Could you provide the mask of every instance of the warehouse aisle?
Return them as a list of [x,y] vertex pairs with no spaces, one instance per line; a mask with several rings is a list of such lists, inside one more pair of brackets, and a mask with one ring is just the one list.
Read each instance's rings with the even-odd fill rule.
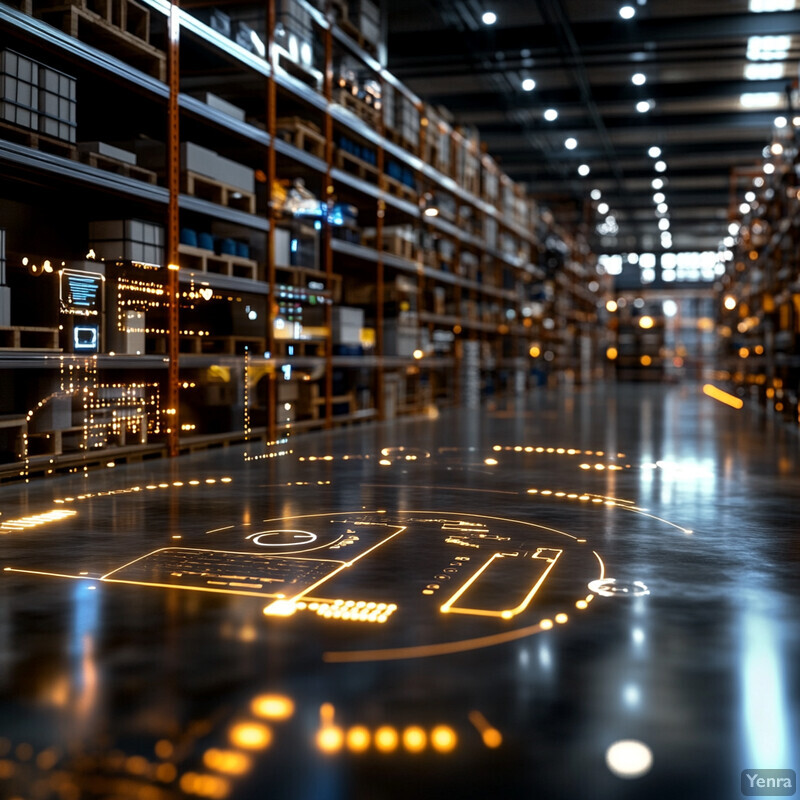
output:
[[0,488],[2,567],[0,609],[0,796],[27,798],[309,798],[489,797],[726,799],[741,796],[741,770],[797,769],[800,698],[796,504],[800,491],[798,434],[748,408],[736,412],[689,386],[612,385],[570,390],[536,390],[526,402],[294,438],[270,447],[250,446]]

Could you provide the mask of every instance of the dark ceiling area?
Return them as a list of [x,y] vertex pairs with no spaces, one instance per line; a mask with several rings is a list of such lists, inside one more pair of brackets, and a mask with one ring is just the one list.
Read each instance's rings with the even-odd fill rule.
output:
[[[478,128],[481,140],[506,173],[521,183],[569,229],[581,225],[599,252],[640,252],[716,250],[727,231],[730,209],[737,207],[763,167],[766,149],[776,137],[792,143],[800,44],[800,13],[791,0],[629,0],[628,10],[619,13],[626,0],[385,0],[388,14],[388,68],[425,102],[448,109],[456,124]],[[493,25],[481,22],[486,10],[497,14]],[[573,150],[564,145],[569,137],[578,141]]]

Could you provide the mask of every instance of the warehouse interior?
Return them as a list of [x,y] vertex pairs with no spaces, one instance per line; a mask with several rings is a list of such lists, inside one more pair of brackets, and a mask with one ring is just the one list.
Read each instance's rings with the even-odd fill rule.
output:
[[703,799],[792,795],[796,789],[800,704],[796,499],[800,490],[800,161],[800,12],[794,0],[539,0],[522,4],[504,0],[2,0],[0,18],[0,793],[11,800],[179,800],[183,798],[378,800],[411,796]]

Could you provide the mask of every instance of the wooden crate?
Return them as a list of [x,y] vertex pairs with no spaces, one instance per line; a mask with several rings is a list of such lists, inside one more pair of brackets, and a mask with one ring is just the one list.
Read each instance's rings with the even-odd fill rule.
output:
[[60,351],[59,344],[59,332],[57,328],[21,326],[2,326],[0,330],[0,350],[35,350]]
[[90,166],[108,171],[148,183],[153,184],[157,184],[157,174],[152,171],[99,153],[89,152],[79,152],[79,159]]
[[256,213],[256,196],[239,188],[218,181],[212,178],[187,170],[181,174],[181,191],[189,195],[231,208],[243,211],[252,214]]
[[180,266],[190,270],[248,278],[254,280],[258,280],[258,262],[252,259],[228,254],[216,254],[211,251],[189,245],[179,244]]
[[276,123],[276,131],[279,137],[292,144],[299,149],[309,153],[321,159],[325,159],[325,150],[326,140],[319,127],[310,122],[299,117],[279,118]]
[[336,153],[335,158],[335,166],[340,169],[372,183],[377,183],[379,173],[376,167],[350,154],[343,150],[339,149]]

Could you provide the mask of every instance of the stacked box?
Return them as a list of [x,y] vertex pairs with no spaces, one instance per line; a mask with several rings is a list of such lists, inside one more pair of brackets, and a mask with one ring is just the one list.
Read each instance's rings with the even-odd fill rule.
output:
[[484,155],[482,159],[482,178],[481,187],[483,199],[491,203],[496,204],[498,196],[500,181],[499,174],[499,170],[495,162],[489,156]]
[[377,49],[380,39],[380,14],[379,7],[370,0],[350,0],[348,11],[348,15],[351,23],[360,31],[365,40]]
[[295,0],[276,0],[275,9],[276,16],[275,43],[288,55],[290,59],[308,68],[313,67],[313,48],[312,44],[314,35],[312,18],[307,9]]
[[136,166],[137,162],[136,154],[120,148],[99,141],[81,142],[78,146],[79,152],[94,153],[125,163]]
[[383,96],[382,99],[383,119],[385,127],[394,130],[396,118],[396,93],[393,85],[385,81],[382,87]]
[[396,101],[395,110],[395,124],[394,128],[404,141],[416,149],[419,143],[419,132],[420,120],[419,113],[415,105],[403,94],[399,92],[395,96]]
[[246,118],[245,111],[212,93],[204,91],[190,93],[192,96],[211,107],[237,119],[244,122]]
[[89,247],[94,250],[97,257],[108,260],[120,259],[164,265],[164,228],[160,225],[139,220],[112,220],[89,222]]
[[39,131],[59,139],[72,143],[76,142],[76,79],[63,73],[41,65],[39,72]]
[[26,128],[37,130],[39,126],[39,64],[10,50],[0,51],[0,120],[4,120]]

